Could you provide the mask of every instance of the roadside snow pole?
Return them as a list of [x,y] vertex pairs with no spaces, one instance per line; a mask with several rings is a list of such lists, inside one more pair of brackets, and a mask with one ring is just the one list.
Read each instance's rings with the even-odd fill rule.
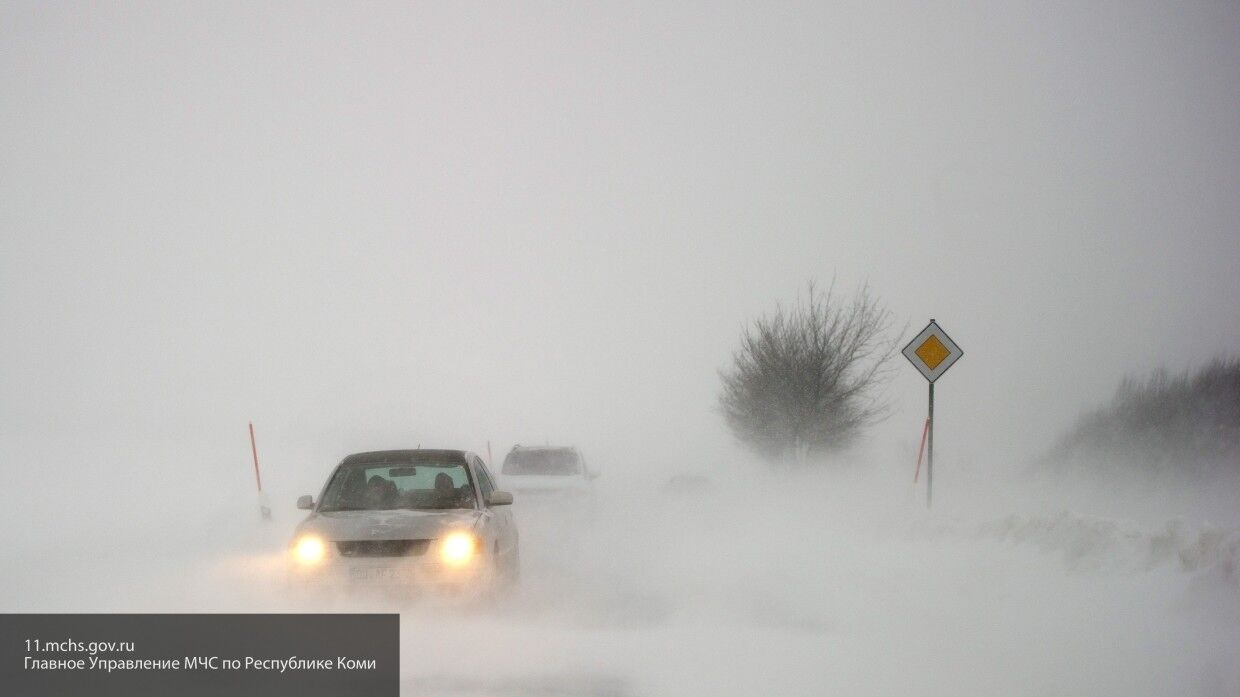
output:
[[266,497],[262,489],[261,477],[257,452],[254,428],[251,421],[249,424],[249,434],[251,443],[254,468],[261,517],[265,520],[271,520],[271,510]]
[[[934,393],[935,381],[962,356],[964,351],[931,319],[928,325],[903,349],[902,353],[923,375],[928,381],[928,416],[923,434],[923,439],[927,447],[927,508],[932,505],[934,420]],[[918,468],[920,470],[920,454]]]
[[923,434],[920,441],[917,458],[917,462],[915,472],[914,483],[918,483],[919,473],[925,452],[926,440],[930,425],[930,419],[926,419],[923,429]]

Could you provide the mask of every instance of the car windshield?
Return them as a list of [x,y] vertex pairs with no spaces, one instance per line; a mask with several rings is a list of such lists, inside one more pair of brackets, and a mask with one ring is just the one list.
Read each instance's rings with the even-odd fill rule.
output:
[[573,449],[561,448],[563,449],[542,449],[516,450],[508,454],[503,464],[502,473],[508,475],[572,475],[580,472],[580,459]]
[[475,508],[475,498],[468,471],[463,462],[419,462],[406,465],[356,463],[339,466],[323,496],[322,512],[357,510],[436,509]]

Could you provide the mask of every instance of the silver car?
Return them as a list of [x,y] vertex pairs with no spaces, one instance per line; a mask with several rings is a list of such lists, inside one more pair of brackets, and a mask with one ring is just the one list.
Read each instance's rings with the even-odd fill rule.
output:
[[297,527],[289,549],[291,574],[298,581],[344,586],[380,586],[413,589],[488,589],[516,581],[520,566],[518,533],[511,510],[512,494],[497,490],[491,473],[479,457],[468,451],[419,449],[368,452],[349,455],[332,472],[317,501],[307,495],[298,499],[298,507],[312,512]]

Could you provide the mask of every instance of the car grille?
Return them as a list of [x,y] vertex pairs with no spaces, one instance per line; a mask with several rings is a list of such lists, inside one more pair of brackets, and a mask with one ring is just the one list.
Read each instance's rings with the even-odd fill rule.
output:
[[397,540],[374,540],[340,541],[336,543],[340,555],[344,557],[390,557],[419,556],[425,554],[431,540],[423,539],[399,539]]

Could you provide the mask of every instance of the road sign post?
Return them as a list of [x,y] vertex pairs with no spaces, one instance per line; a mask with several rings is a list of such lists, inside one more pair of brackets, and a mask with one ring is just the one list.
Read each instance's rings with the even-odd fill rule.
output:
[[927,447],[927,508],[931,507],[932,501],[933,467],[933,444],[934,422],[934,383],[930,381],[928,390],[929,394],[928,405],[928,427],[927,432],[928,436]]
[[928,381],[928,414],[926,434],[927,438],[927,508],[932,505],[934,430],[934,393],[935,381],[963,355],[963,351],[937,324],[933,318],[929,324],[901,352]]

